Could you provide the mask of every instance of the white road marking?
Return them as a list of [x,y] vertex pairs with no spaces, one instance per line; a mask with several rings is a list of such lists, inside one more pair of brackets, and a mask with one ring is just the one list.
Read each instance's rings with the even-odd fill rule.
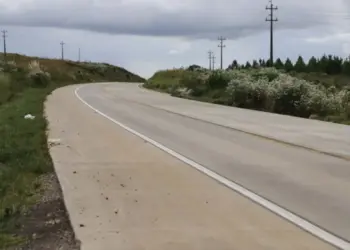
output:
[[189,165],[201,172],[221,183],[231,189],[237,192],[283,218],[294,224],[317,237],[329,243],[338,248],[346,250],[350,250],[350,243],[334,235],[315,225],[293,213],[250,191],[234,182],[223,177],[201,165],[170,149],[163,145],[140,133],[115,120],[89,104],[78,95],[79,90],[87,85],[83,85],[75,88],[75,94],[78,99],[87,106],[102,116],[106,118],[129,132],[139,137],[176,158]]

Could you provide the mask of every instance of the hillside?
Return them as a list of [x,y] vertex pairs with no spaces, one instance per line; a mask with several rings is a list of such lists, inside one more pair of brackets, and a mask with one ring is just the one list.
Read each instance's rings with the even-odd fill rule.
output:
[[57,142],[51,142],[46,134],[47,124],[44,113],[44,103],[47,96],[56,88],[71,84],[79,83],[115,81],[130,82],[143,82],[144,79],[122,68],[104,63],[79,62],[30,57],[17,54],[7,54],[7,64],[0,60],[0,249],[10,249],[14,246],[22,246],[22,249],[80,249],[75,241],[73,232],[66,214],[61,192],[49,153],[48,147],[55,146]]
[[[11,54],[7,54],[7,62],[11,65],[17,66],[19,68],[26,69],[31,61],[38,61],[42,67],[43,70],[49,72],[53,79],[71,81],[75,82],[84,81],[98,81],[102,80],[119,81],[137,82],[144,81],[144,79],[132,73],[121,67],[116,66],[105,63],[83,62],[79,62],[66,60],[52,59],[47,58],[31,57],[19,54],[9,53]],[[3,59],[3,54],[0,52],[0,58]]]
[[[0,82],[0,104],[5,102],[17,92],[22,90],[27,87],[30,82],[35,85],[46,85],[50,83],[54,87],[62,86],[67,84],[110,81],[135,82],[144,82],[144,79],[130,72],[123,68],[104,63],[64,61],[56,59],[52,59],[33,57],[17,54],[7,54],[7,65],[5,66],[3,60],[0,64],[0,70],[4,72],[3,76],[10,79],[6,81],[11,81],[11,85]],[[44,72],[47,73],[37,77],[33,75]],[[3,54],[0,54],[0,58],[3,58]],[[31,73],[32,77],[28,78]]]

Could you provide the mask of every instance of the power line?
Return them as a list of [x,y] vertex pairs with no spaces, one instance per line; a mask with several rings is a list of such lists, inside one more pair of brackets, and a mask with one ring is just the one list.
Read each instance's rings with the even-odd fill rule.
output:
[[221,36],[217,39],[220,41],[220,44],[217,46],[220,47],[221,53],[221,59],[220,68],[223,69],[223,48],[226,47],[223,43],[223,42],[227,39]]
[[60,44],[61,46],[61,59],[64,60],[64,46],[65,44],[62,40]]
[[271,65],[269,66],[272,66],[274,61],[273,52],[273,31],[274,25],[273,27],[274,22],[276,22],[279,20],[276,18],[274,18],[274,11],[277,11],[278,9],[278,7],[273,5],[272,0],[269,1],[270,5],[270,6],[265,7],[267,8],[265,9],[270,11],[269,17],[267,19],[266,17],[266,22],[270,22],[270,63]]
[[7,51],[6,46],[6,39],[7,35],[5,34],[9,31],[5,30],[3,30],[1,31],[3,35],[2,34],[3,40],[3,51],[4,63],[6,64]]
[[209,70],[213,69],[212,68],[212,56],[213,52],[211,51],[208,52],[209,56]]

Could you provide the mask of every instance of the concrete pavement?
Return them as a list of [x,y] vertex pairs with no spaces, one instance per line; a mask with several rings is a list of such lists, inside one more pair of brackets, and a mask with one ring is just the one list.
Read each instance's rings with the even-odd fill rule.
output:
[[[205,118],[208,113],[213,117],[219,117],[223,113],[222,107],[175,98],[165,95],[141,89],[135,84],[103,84],[85,86],[79,91],[79,95],[92,106],[133,129],[147,136],[194,161],[268,199],[344,239],[350,240],[350,200],[345,190],[350,190],[350,162],[345,160],[260,138],[206,122]],[[290,133],[287,126],[277,130],[279,126],[276,120],[270,121],[270,114],[262,113],[259,118],[262,124],[274,124],[270,132],[278,134],[281,141],[297,131],[304,131],[304,136],[299,138],[305,143],[313,141],[312,144],[319,145],[326,149],[328,144],[333,151],[342,152],[346,149],[349,141],[346,136],[348,127],[336,124],[318,122],[300,119],[293,123],[293,117],[285,117],[283,124],[297,124]],[[198,119],[192,119],[185,116],[175,114],[179,108],[184,113],[196,110],[196,117],[204,117],[202,121]],[[314,123],[322,125],[313,127],[316,132],[328,127],[321,137],[307,136]],[[237,111],[233,108],[224,107],[227,113],[232,108],[232,114],[225,113],[225,117],[234,117]],[[251,114],[248,110],[246,120],[252,119]],[[171,112],[163,111],[164,107],[172,108]],[[331,144],[325,138],[334,138]],[[261,125],[264,130],[268,130],[268,126]],[[278,120],[283,120],[283,116],[278,116]],[[209,111],[200,105],[208,106]],[[303,128],[301,120],[306,124]],[[243,118],[239,123],[245,123]],[[285,129],[286,136],[282,134]]]
[[[331,249],[332,247],[214,181],[123,130],[86,107],[73,94],[74,86],[56,90],[48,100],[47,111],[50,124],[50,137],[62,139],[63,145],[50,149],[61,184],[74,228],[83,243],[83,249],[200,249]],[[227,178],[284,207],[341,237],[346,238],[350,235],[349,220],[350,202],[345,193],[349,188],[349,162],[336,158],[266,140],[202,121],[184,117],[161,109],[175,98],[154,94],[153,107],[148,104],[152,93],[131,85],[121,84],[85,85],[78,93],[86,102],[111,117],[144,134]],[[191,109],[192,102],[178,99],[185,110]]]

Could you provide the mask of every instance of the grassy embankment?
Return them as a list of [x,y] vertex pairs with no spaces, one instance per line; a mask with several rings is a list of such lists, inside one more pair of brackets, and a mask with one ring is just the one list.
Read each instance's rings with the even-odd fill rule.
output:
[[[65,85],[84,82],[114,81],[135,82],[145,81],[143,79],[121,68],[106,64],[82,63],[28,57],[16,54],[8,54],[8,65],[1,64],[0,81],[0,249],[6,248],[12,245],[26,242],[28,239],[27,235],[18,234],[22,225],[20,220],[40,199],[43,189],[40,181],[40,177],[53,171],[53,165],[48,150],[46,134],[47,124],[44,115],[44,102],[46,98],[54,89]],[[35,120],[27,120],[23,118],[27,113],[35,116]]]
[[301,73],[287,74],[272,68],[262,68],[260,69],[253,69],[221,71],[222,70],[210,71],[203,69],[187,70],[183,69],[169,70],[163,70],[156,73],[143,85],[147,88],[169,93],[174,96],[225,105],[243,108],[288,115],[346,124],[350,124],[350,77],[344,76],[329,76],[324,74],[310,73],[312,74]]

